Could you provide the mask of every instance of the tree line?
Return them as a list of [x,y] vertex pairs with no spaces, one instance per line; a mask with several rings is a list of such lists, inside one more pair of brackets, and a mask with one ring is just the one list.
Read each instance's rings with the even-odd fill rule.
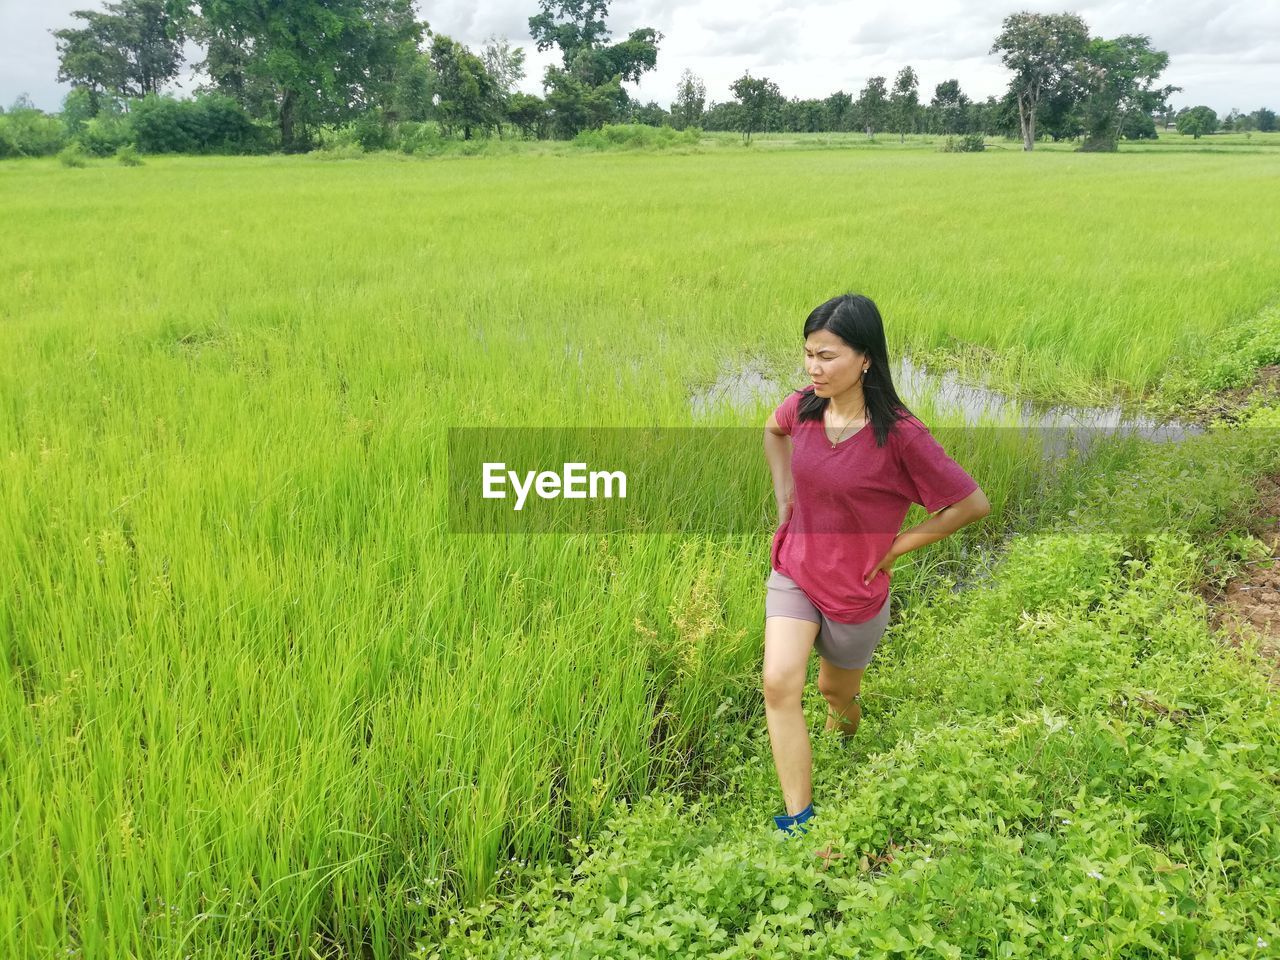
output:
[[[772,79],[744,74],[731,85],[732,100],[708,103],[704,81],[685,69],[669,108],[636,100],[627,88],[656,66],[661,33],[644,26],[615,41],[607,24],[609,0],[541,0],[527,24],[537,49],[561,54],[543,73],[541,97],[514,89],[525,76],[525,52],[505,38],[491,36],[477,52],[418,20],[408,0],[115,0],[99,11],[79,9],[70,15],[79,24],[52,31],[59,56],[58,79],[73,86],[56,121],[21,101],[0,117],[0,156],[36,152],[69,137],[92,153],[105,154],[128,142],[147,152],[309,150],[326,131],[341,128],[365,149],[412,145],[414,138],[518,135],[529,138],[566,138],[616,122],[742,133],[745,140],[760,131],[920,134],[1019,135],[1027,151],[1041,138],[1080,140],[1083,150],[1114,150],[1119,140],[1157,136],[1157,124],[1198,137],[1222,129],[1271,131],[1276,113],[1265,108],[1220,118],[1206,105],[1173,111],[1168,100],[1179,88],[1159,82],[1170,58],[1145,36],[1095,37],[1078,14],[1014,13],[1005,18],[991,47],[1012,74],[1004,96],[971,100],[955,78],[938,83],[926,103],[915,69],[904,65],[893,78],[871,76],[856,96],[841,89],[823,98],[785,98]],[[207,80],[191,99],[179,100],[161,93],[180,73],[189,41],[201,51],[194,66]]]

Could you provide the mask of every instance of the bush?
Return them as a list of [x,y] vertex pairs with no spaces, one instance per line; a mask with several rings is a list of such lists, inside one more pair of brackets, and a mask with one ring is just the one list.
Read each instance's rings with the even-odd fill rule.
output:
[[1090,136],[1085,138],[1079,148],[1079,152],[1116,152],[1118,148],[1116,140],[1108,136]]
[[940,148],[940,152],[981,152],[985,150],[985,136],[980,133],[971,133],[958,137],[948,136]]
[[0,158],[30,156],[49,156],[55,154],[67,144],[67,136],[64,125],[60,119],[48,115],[21,101],[7,112],[0,112]]
[[695,128],[677,131],[670,127],[655,127],[639,124],[611,124],[596,130],[581,131],[572,141],[574,145],[581,148],[599,150],[638,149],[665,149],[672,146],[689,146],[698,144],[701,132]]
[[400,149],[406,154],[417,155],[437,155],[445,150],[445,142],[435,124],[427,122],[404,122],[399,124],[396,131]]
[[345,142],[331,141],[322,144],[318,150],[312,151],[317,158],[327,160],[357,159],[364,156],[365,152],[359,144],[354,142]]
[[76,140],[87,153],[99,157],[106,157],[114,154],[132,139],[132,132],[126,119],[120,116],[100,115],[85,121],[82,125]]
[[73,142],[64,147],[57,155],[59,162],[63,165],[70,168],[84,168],[87,164],[87,159],[83,150],[78,144]]
[[392,149],[395,144],[395,132],[385,117],[381,109],[375,108],[362,114],[350,124],[355,141],[366,151]]
[[265,147],[265,134],[233,99],[224,95],[210,94],[191,100],[177,100],[171,97],[151,95],[133,102],[130,120],[136,145],[143,153],[228,153],[237,154],[259,152]]
[[135,167],[143,165],[143,161],[139,155],[136,147],[131,144],[124,144],[116,151],[116,158],[121,165],[131,167]]

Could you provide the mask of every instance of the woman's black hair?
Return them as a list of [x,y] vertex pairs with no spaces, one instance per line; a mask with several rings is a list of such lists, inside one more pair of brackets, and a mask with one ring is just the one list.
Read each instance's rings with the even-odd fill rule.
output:
[[[828,329],[852,348],[866,355],[871,362],[862,380],[865,403],[879,447],[883,447],[894,422],[913,415],[896,393],[888,361],[887,346],[881,315],[873,301],[864,295],[848,293],[828,300],[813,310],[805,321],[803,332],[804,338],[817,331]],[[830,398],[818,396],[811,390],[802,397],[798,407],[798,420],[821,419]]]

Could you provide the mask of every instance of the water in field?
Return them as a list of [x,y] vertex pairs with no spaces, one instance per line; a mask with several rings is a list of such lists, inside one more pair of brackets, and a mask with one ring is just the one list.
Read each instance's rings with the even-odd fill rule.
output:
[[[926,401],[941,421],[969,427],[1021,427],[1023,432],[1040,431],[1045,459],[1060,457],[1074,443],[1084,452],[1097,438],[1131,436],[1155,442],[1176,442],[1203,431],[1197,425],[1175,421],[1162,421],[1115,406],[1052,405],[1030,401],[1017,401],[997,391],[961,381],[954,372],[931,370],[904,357],[894,363],[893,380],[898,393],[910,407]],[[764,405],[777,406],[790,390],[807,382],[802,370],[788,378],[781,374],[771,376],[766,363],[752,358],[733,368],[723,370],[712,384],[693,393],[688,401],[694,417],[703,417],[722,404],[742,413]]]

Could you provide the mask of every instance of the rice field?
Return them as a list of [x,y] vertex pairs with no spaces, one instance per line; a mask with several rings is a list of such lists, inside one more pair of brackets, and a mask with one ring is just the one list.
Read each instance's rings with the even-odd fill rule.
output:
[[[147,159],[145,167],[67,169],[41,161],[0,164],[0,406],[3,668],[0,816],[0,949],[6,957],[401,956],[434,939],[450,915],[518,889],[509,865],[571,861],[623,803],[727,784],[727,742],[758,728],[763,588],[773,516],[764,457],[720,466],[723,488],[697,487],[731,516],[730,534],[462,534],[449,527],[449,428],[733,427],[752,435],[800,377],[800,330],[808,310],[839,291],[861,290],[882,307],[892,354],[927,358],[1016,395],[1076,402],[1159,402],[1169,377],[1203,374],[1206,351],[1269,310],[1277,294],[1275,161],[1264,153],[1158,152],[943,155],[919,149],[728,151],[322,161],[309,157]],[[1120,459],[1048,487],[1006,430],[948,434],[947,448],[980,482],[995,508],[989,520],[897,563],[903,609],[927,611],[1001,539],[1039,529],[1090,482],[1104,483]],[[690,396],[751,358],[767,366],[783,387],[776,399],[694,416]],[[1213,490],[1218,518],[1245,494],[1225,481]],[[949,412],[924,398],[912,409],[942,430]],[[745,820],[763,823],[768,812],[743,785]],[[894,730],[933,729],[946,719],[924,712]],[[1008,684],[1027,679],[1010,659]]]

